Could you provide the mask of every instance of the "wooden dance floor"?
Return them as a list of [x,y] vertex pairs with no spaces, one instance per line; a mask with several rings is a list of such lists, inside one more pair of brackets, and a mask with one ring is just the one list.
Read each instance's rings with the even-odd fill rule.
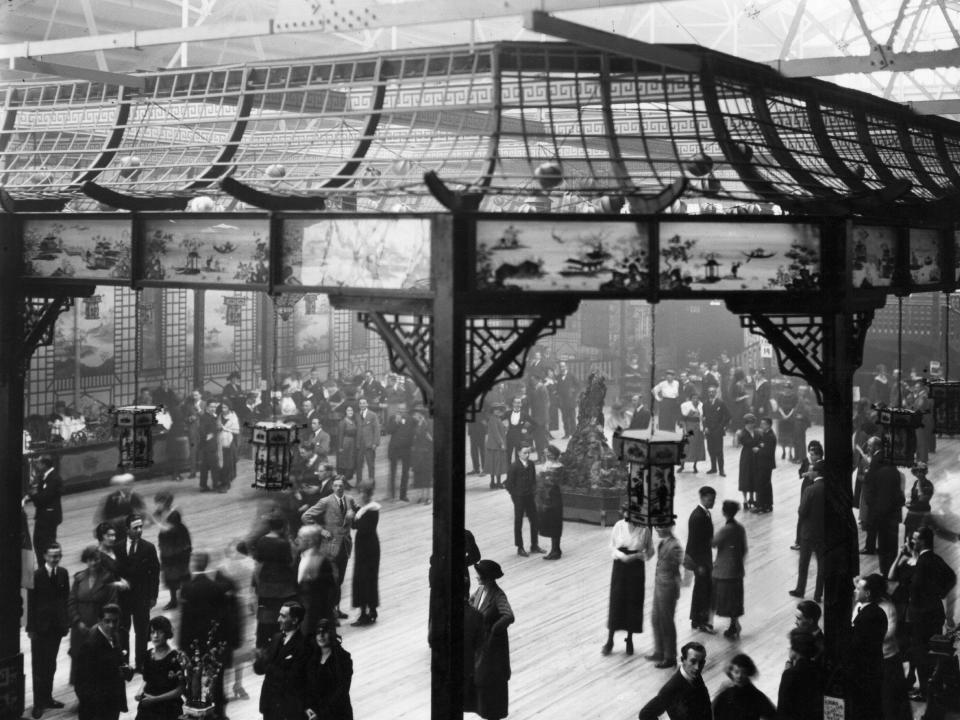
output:
[[[627,720],[655,693],[673,671],[656,669],[642,657],[653,649],[649,623],[654,559],[647,564],[646,631],[634,638],[636,655],[624,655],[623,633],[618,633],[613,654],[603,657],[600,651],[605,639],[610,569],[609,528],[574,522],[565,523],[562,560],[544,563],[540,556],[518,557],[513,546],[511,501],[504,490],[488,490],[488,477],[467,477],[466,526],[474,533],[483,556],[500,562],[506,575],[500,580],[517,618],[509,630],[512,674],[509,686],[511,718],[536,718]],[[352,561],[344,585],[343,609],[352,615],[341,627],[344,646],[353,656],[354,674],[351,695],[357,720],[429,719],[430,697],[429,651],[427,645],[428,572],[432,506],[415,502],[419,491],[411,490],[411,503],[384,501],[379,530],[382,547],[379,621],[371,627],[355,628],[348,625],[357,615],[348,602]],[[678,646],[691,639],[703,642],[708,652],[704,676],[712,697],[721,688],[728,659],[743,651],[751,656],[760,670],[755,684],[776,703],[779,680],[788,652],[787,632],[794,626],[795,599],[786,593],[795,585],[797,553],[792,551],[799,494],[797,465],[779,459],[774,476],[775,508],[769,515],[740,514],[749,543],[742,636],[737,642],[691,630],[689,619],[690,585],[684,587],[677,610]],[[152,494],[161,489],[173,489],[196,548],[207,548],[219,555],[230,540],[242,537],[250,528],[263,494],[250,488],[251,462],[243,461],[230,494],[198,493],[196,479],[176,483],[166,480],[138,482],[136,488],[152,508]],[[65,549],[63,564],[71,574],[81,570],[80,551],[93,541],[94,514],[107,489],[66,496],[59,538]],[[728,437],[726,447],[727,478],[703,474],[709,464],[701,462],[699,474],[679,473],[677,488],[678,537],[685,543],[687,517],[698,500],[697,489],[708,482],[718,490],[714,524],[723,522],[718,509],[723,499],[742,500],[737,488],[737,457]],[[259,677],[252,674],[247,651],[242,680],[250,699],[230,701],[226,711],[232,720],[258,720]],[[73,717],[77,700],[67,682],[69,663],[67,639],[63,640],[53,695],[66,704],[65,710],[46,710],[44,718]],[[930,457],[933,482],[958,456],[960,441],[940,440],[939,452]],[[239,583],[248,588],[252,562],[244,558],[232,562]],[[23,632],[21,639],[27,671],[27,714],[31,705],[29,641]],[[129,718],[134,718],[139,675],[128,686]],[[386,458],[378,459],[377,495],[386,488]],[[244,638],[249,648],[253,639],[253,617],[247,612]],[[807,596],[812,598],[816,566],[812,561]],[[156,527],[146,527],[144,538],[156,541]],[[162,587],[156,614],[169,598]],[[873,570],[875,557],[864,561],[864,571]],[[227,674],[227,692],[231,697],[232,673]],[[819,437],[821,428],[813,428],[807,438]],[[166,613],[177,623],[178,611]],[[720,631],[727,621],[717,618]]]

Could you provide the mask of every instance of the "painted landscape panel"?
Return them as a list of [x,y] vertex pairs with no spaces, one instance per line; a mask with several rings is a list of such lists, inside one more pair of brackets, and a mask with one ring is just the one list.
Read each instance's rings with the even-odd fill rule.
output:
[[717,292],[748,290],[816,290],[820,285],[820,228],[810,224],[685,222],[667,221],[660,224],[660,267],[659,288],[665,291]]
[[852,231],[853,261],[851,281],[854,288],[884,287],[892,284],[895,265],[897,240],[895,228],[881,226],[855,226]]
[[942,269],[942,263],[939,242],[940,235],[939,230],[911,228],[909,240],[910,250],[910,266],[911,282],[916,285],[936,284],[941,282],[943,276]]
[[540,291],[615,292],[643,290],[649,288],[649,228],[633,221],[575,222],[481,219],[476,224],[476,284],[479,289]]
[[284,218],[283,225],[284,282],[316,287],[343,287],[430,290],[430,222],[428,218],[412,217],[346,217],[348,218],[310,219]]
[[129,219],[87,218],[65,214],[55,218],[28,219],[24,223],[24,253],[25,277],[58,278],[58,279],[128,280],[130,276],[131,223]]
[[143,236],[145,240],[144,278],[148,280],[165,280],[183,283],[264,284],[268,281],[268,223],[266,219],[210,218],[177,217],[173,218],[144,218]]

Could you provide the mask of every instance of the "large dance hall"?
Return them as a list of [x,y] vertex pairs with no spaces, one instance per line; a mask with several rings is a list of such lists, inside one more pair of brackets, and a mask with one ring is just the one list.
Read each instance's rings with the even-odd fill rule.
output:
[[[700,718],[751,717],[741,704],[761,693],[778,706],[755,717],[890,720],[959,718],[960,473],[960,202],[960,10],[954,2],[677,0],[262,0],[9,0],[0,14],[0,465],[8,469],[0,506],[0,719],[163,720],[323,720],[679,717],[704,697]],[[304,628],[304,668],[283,665],[292,622]],[[223,605],[193,656],[178,646]],[[196,602],[204,579],[214,579],[218,601]],[[156,670],[168,654],[182,675]],[[804,672],[809,692],[787,691]]]

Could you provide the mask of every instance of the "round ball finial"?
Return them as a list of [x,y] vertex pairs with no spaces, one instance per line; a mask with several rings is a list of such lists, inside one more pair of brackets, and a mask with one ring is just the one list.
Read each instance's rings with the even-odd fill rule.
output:
[[213,212],[217,209],[214,199],[208,196],[199,196],[191,199],[188,205],[187,210],[190,212]]
[[143,165],[142,161],[138,156],[127,155],[119,159],[119,176],[126,179],[132,179],[136,177]]
[[281,164],[272,164],[265,169],[265,176],[273,180],[279,180],[285,177],[287,173],[285,166]]
[[535,176],[541,187],[545,190],[549,190],[558,186],[564,181],[562,169],[558,163],[551,161],[540,164],[535,170]]

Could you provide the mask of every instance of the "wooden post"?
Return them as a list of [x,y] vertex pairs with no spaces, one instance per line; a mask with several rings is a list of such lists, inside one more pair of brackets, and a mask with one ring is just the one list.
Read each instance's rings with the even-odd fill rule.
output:
[[434,439],[434,466],[433,545],[431,563],[430,617],[431,621],[432,675],[431,716],[433,720],[461,720],[463,716],[463,652],[465,439],[465,364],[466,318],[458,297],[464,287],[465,264],[462,251],[465,244],[457,237],[458,222],[451,216],[437,216],[432,223],[432,262],[435,293],[433,313]]
[[20,502],[22,494],[22,422],[24,406],[24,381],[23,377],[24,337],[21,237],[15,219],[6,214],[0,214],[0,308],[0,466],[7,469],[0,499],[0,720],[20,718],[24,709],[24,677],[23,656],[19,648],[20,622],[23,611],[21,598],[22,546],[22,511]]

